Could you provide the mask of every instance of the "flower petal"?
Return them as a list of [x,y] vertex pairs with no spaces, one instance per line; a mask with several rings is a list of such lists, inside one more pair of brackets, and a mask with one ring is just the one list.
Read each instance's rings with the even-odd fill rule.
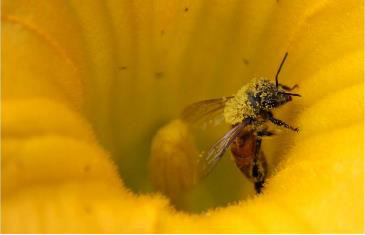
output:
[[[358,233],[364,230],[364,196],[363,73],[363,2],[356,0],[346,1],[274,1],[270,2],[238,1],[93,1],[86,4],[79,1],[29,1],[13,0],[4,2],[2,13],[3,37],[3,108],[2,219],[4,232],[42,232],[49,233],[72,232],[108,233],[125,232],[232,233],[337,232]],[[145,169],[150,138],[163,121],[172,119],[184,105],[197,100],[230,94],[252,76],[273,76],[284,51],[289,51],[290,57],[279,79],[284,83],[298,83],[303,96],[299,102],[283,109],[276,114],[301,128],[299,135],[286,134],[264,145],[268,155],[277,156],[279,162],[268,182],[262,195],[222,208],[214,209],[198,215],[177,212],[159,195],[137,195],[129,192],[122,184],[105,148],[110,149],[113,157],[123,163],[119,166],[127,181],[142,185],[146,177]]]

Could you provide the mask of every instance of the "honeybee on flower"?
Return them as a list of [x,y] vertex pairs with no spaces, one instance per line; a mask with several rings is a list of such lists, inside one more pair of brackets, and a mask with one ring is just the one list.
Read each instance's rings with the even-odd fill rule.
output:
[[254,183],[254,186],[257,193],[261,193],[267,174],[267,162],[264,154],[261,148],[261,143],[263,138],[275,135],[274,131],[268,129],[267,122],[298,132],[299,128],[294,128],[283,121],[274,117],[272,110],[291,101],[293,96],[301,97],[299,94],[287,92],[299,87],[296,85],[289,87],[279,83],[278,78],[280,72],[287,57],[288,53],[286,53],[277,71],[275,78],[275,82],[265,79],[254,79],[249,83],[241,88],[234,96],[206,100],[194,103],[183,110],[182,119],[189,123],[206,123],[223,116],[223,120],[232,127],[229,131],[206,151],[202,153],[199,160],[200,170],[199,177],[202,178],[209,174],[217,164],[224,154],[227,148],[231,146],[231,152],[234,157],[236,165],[247,178]]

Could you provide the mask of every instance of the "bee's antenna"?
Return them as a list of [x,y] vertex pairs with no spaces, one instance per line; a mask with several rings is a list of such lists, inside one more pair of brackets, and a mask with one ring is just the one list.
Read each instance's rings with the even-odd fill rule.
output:
[[277,72],[275,77],[276,83],[276,87],[277,89],[279,84],[278,80],[278,76],[285,61],[288,55],[288,52],[286,52],[282,61]]

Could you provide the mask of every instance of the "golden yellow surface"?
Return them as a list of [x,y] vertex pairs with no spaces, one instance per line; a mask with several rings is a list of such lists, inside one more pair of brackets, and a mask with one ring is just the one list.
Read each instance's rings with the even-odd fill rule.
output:
[[247,84],[238,90],[237,94],[235,94],[234,98],[228,100],[225,106],[224,111],[224,118],[226,122],[232,125],[242,122],[242,121],[246,116],[254,116],[254,110],[250,104],[247,97],[247,91],[249,87],[249,85]]
[[[276,1],[222,0],[205,1],[199,0],[133,0],[97,0],[93,1],[63,0],[4,0],[2,4],[2,225],[3,233],[276,233],[364,233],[364,91],[363,2],[359,0],[280,0]],[[195,101],[233,94],[253,77],[272,78],[286,50],[290,53],[279,79],[286,85],[300,84],[298,91],[302,96],[274,114],[300,129],[299,135],[283,131],[279,137],[265,145],[266,154],[274,157],[271,174],[262,195],[244,198],[233,204],[226,204],[218,208],[206,206],[207,212],[195,214],[175,210],[168,200],[159,193],[152,193],[147,178],[147,166],[152,138],[161,126],[174,119],[185,106]],[[228,181],[228,175],[217,183],[220,198],[231,193],[218,187],[239,181]],[[202,197],[192,208],[208,202],[213,196],[203,190]]]
[[152,141],[149,169],[151,177],[151,181],[155,184],[155,187],[163,192],[176,201],[180,194],[189,189],[196,183],[197,177],[198,163],[197,158],[199,154],[188,126],[183,121],[178,119],[170,123],[166,126],[160,129]]

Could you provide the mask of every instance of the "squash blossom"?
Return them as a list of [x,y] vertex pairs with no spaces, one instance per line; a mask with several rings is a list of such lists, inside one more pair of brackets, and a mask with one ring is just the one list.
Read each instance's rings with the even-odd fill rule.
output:
[[[2,137],[1,146],[2,232],[8,233],[364,233],[364,46],[363,1],[298,0],[258,1],[249,0],[183,1],[172,0],[150,1],[139,0],[129,1],[105,0],[85,1],[67,0],[40,1],[4,0],[2,6]],[[280,75],[280,82],[291,86],[298,83],[302,97],[273,112],[275,116],[300,129],[299,133],[282,130],[278,135],[263,142],[263,150],[269,159],[269,175],[262,194],[256,196],[249,181],[241,174],[227,154],[210,176],[200,182],[197,178],[196,158],[199,154],[194,143],[212,144],[229,129],[225,126],[207,129],[213,133],[201,138],[177,119],[183,108],[196,101],[233,95],[254,77],[272,79],[285,52],[290,53]]]

